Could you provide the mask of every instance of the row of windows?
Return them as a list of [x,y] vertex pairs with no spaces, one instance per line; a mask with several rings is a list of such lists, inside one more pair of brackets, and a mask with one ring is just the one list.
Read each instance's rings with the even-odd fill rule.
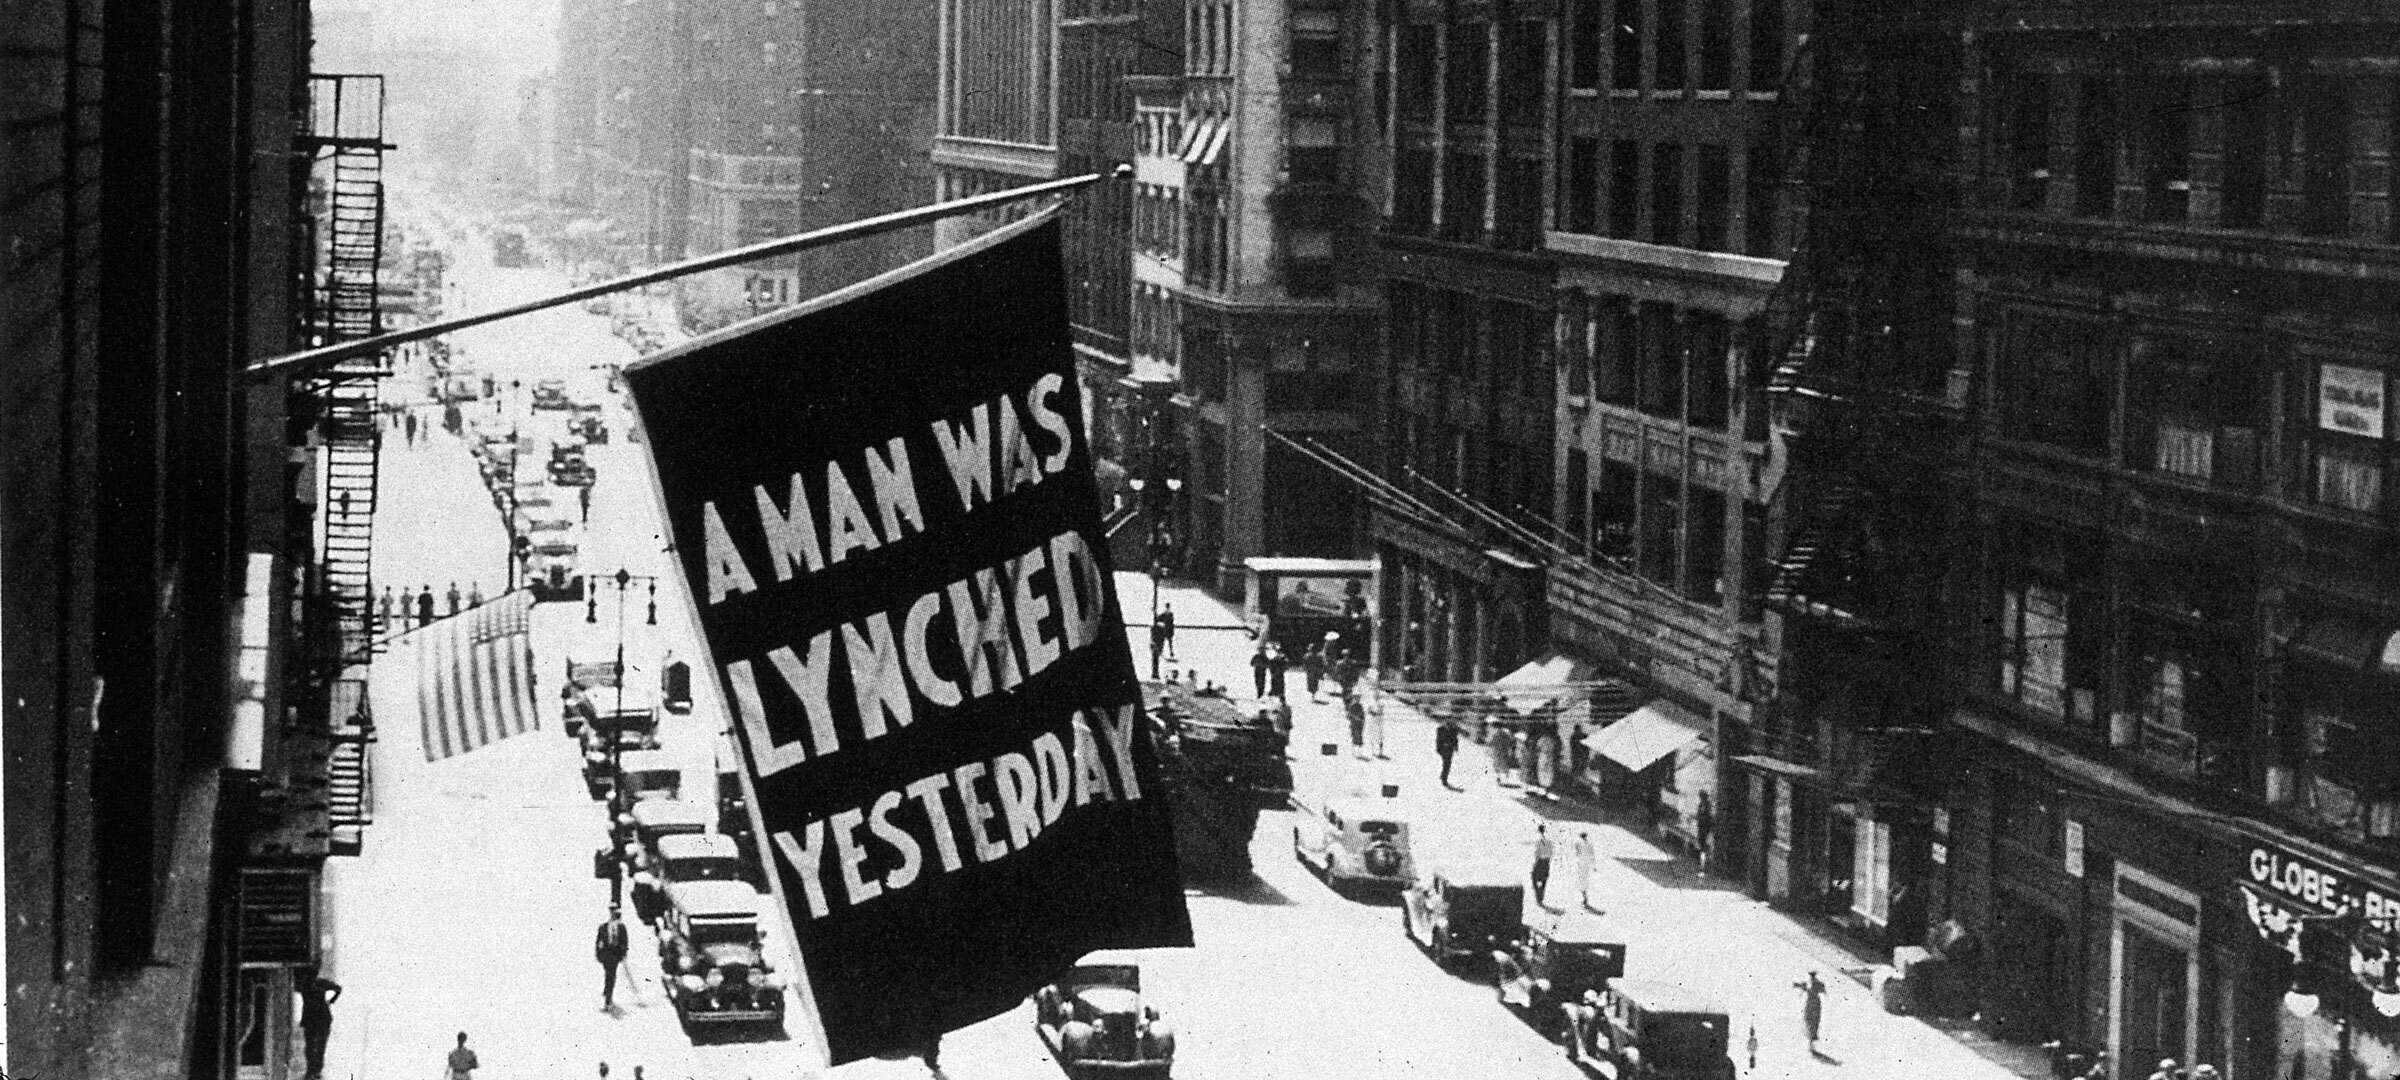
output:
[[1534,306],[1406,281],[1391,281],[1386,284],[1391,355],[1397,367],[1439,374],[1471,387],[1488,387],[1518,395],[1546,399],[1554,390],[1551,315]]
[[1054,142],[1050,83],[1052,34],[1055,21],[1050,0],[944,0],[949,39],[943,102],[944,134],[1030,145],[1048,145]]
[[1184,128],[1179,112],[1167,109],[1146,108],[1141,110],[1137,122],[1137,153],[1143,156],[1162,157],[1175,155],[1179,152]]
[[1179,258],[1180,232],[1183,225],[1183,202],[1181,189],[1162,185],[1137,184],[1134,198],[1133,243],[1136,250],[1164,259]]
[[1552,446],[1527,440],[1547,432],[1508,432],[1516,438],[1478,432],[1403,410],[1395,434],[1394,458],[1432,481],[1505,513],[1538,513],[1555,502],[1552,472]]
[[1194,168],[1191,173],[1191,184],[1186,193],[1186,222],[1183,236],[1186,280],[1192,287],[1223,292],[1230,284],[1231,258],[1228,199],[1223,167],[1212,168]]
[[1186,74],[1230,76],[1237,47],[1234,31],[1234,5],[1224,2],[1194,2],[1186,8]]
[[1679,93],[1686,90],[1733,91],[1770,92],[1781,86],[1789,19],[1785,0],[1576,0],[1569,14],[1566,68],[1572,88],[1596,91],[1604,84],[1619,90]]
[[1633,140],[1609,140],[1604,164],[1600,138],[1577,136],[1570,139],[1562,180],[1564,189],[1559,224],[1561,231],[1609,236],[1709,251],[1740,252],[1763,257],[1778,256],[1779,173],[1775,149],[1764,145],[1746,146],[1738,159],[1724,144],[1645,143]]
[[1537,125],[1543,123],[1547,84],[1548,24],[1539,21],[1519,20],[1498,24],[1482,21],[1400,25],[1395,31],[1396,78],[1390,92],[1398,96],[1393,107],[1403,119],[1423,123]]
[[1180,353],[1178,307],[1173,295],[1163,286],[1137,281],[1134,285],[1130,347],[1132,354],[1174,365]]
[[1727,577],[1727,496],[1719,491],[1689,483],[1685,477],[1642,469],[1630,463],[1604,458],[1596,475],[1592,475],[1586,450],[1569,448],[1560,492],[1562,528],[1584,545],[1590,557],[1631,572],[1688,599],[1711,605],[1722,603],[1731,590]]
[[1571,403],[1586,397],[1701,429],[1725,431],[1732,415],[1737,325],[1720,313],[1641,301],[1621,296],[1599,296],[1573,302],[1562,316],[1566,332],[1563,344],[1564,392]]
[[2360,838],[2400,837],[2400,766],[2387,751],[2400,732],[2400,702],[2356,669],[2356,658],[2290,646],[2336,636],[2324,628],[2354,625],[2344,614],[2300,605],[2270,621],[2288,625],[2272,725],[2253,725],[2263,668],[2254,645],[2255,587],[2226,568],[2162,564],[2148,553],[2119,560],[2098,540],[2030,529],[2008,529],[1995,540],[1979,645],[1981,686],[2025,714],[2077,731],[2161,772],[2216,781],[2324,827]]
[[[1405,148],[1394,158],[1394,205],[1389,226],[1395,231],[1430,236],[1461,243],[1485,243],[1508,250],[1531,250],[1540,245],[1543,203],[1542,195],[1544,162],[1538,158],[1508,156],[1495,161],[1471,150],[1456,150],[1441,156],[1437,177],[1435,154],[1429,149]],[[1435,215],[1435,184],[1440,183],[1439,214]]]
[[[2278,411],[2270,372],[2257,343],[2144,330],[2121,347],[2108,327],[2058,316],[2018,312],[1989,336],[1995,364],[1994,420],[2000,434],[2151,473],[2234,490],[2257,490],[2267,477],[2266,435],[2276,413],[2286,415],[2290,458],[2284,485],[2293,497],[2342,511],[2383,516],[2400,507],[2400,425],[2388,414],[2396,376],[2383,368],[2332,362],[2305,363],[2296,373],[2297,389]],[[2116,419],[2122,397],[2121,435]]]
[[2400,241],[2400,217],[2388,205],[2394,187],[2388,169],[2370,166],[2400,141],[2400,118],[2384,105],[2400,87],[2400,80],[2300,72],[2193,73],[2176,67],[2067,74],[2027,64],[2004,69],[1994,80],[1987,165],[1999,204],[2014,209],[2086,217],[2205,225],[2311,235]]
[[1125,116],[1133,112],[1133,96],[1127,78],[1133,67],[1134,40],[1110,27],[1063,28],[1059,43],[1059,108],[1063,119],[1109,119]]

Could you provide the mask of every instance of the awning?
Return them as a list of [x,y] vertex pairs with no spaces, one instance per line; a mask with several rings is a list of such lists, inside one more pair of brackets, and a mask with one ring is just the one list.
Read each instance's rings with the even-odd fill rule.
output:
[[1801,782],[1822,781],[1827,777],[1823,771],[1813,766],[1786,761],[1769,755],[1736,755],[1732,760],[1734,764],[1759,772]]
[[1191,127],[1192,139],[1183,145],[1179,158],[1187,164],[1197,163],[1212,143],[1218,143],[1225,128],[1225,119],[1218,117],[1210,116],[1197,119]]
[[2303,656],[2350,669],[2400,677],[2400,628],[2369,623],[2344,616],[2328,615],[2306,623],[2290,640],[2291,648]]
[[1214,124],[1208,142],[1200,154],[1197,164],[1204,166],[1214,165],[1220,157],[1232,129],[1230,123],[1224,120],[1219,120]]
[[1584,736],[1584,745],[1594,753],[1611,759],[1638,773],[1679,749],[1708,736],[1706,721],[1679,706],[1663,700],[1646,705],[1613,724]]
[[1181,139],[1170,156],[1178,160],[1189,161],[1194,153],[1195,145],[1203,142],[1207,124],[1206,117],[1196,118],[1184,126]]
[[[1554,653],[1535,659],[1493,682],[1495,693],[1514,711],[1525,714],[1534,713],[1566,694],[1562,692],[1570,685],[1594,680],[1598,674],[1597,666],[1564,654]],[[1511,688],[1524,688],[1518,692],[1511,692]]]

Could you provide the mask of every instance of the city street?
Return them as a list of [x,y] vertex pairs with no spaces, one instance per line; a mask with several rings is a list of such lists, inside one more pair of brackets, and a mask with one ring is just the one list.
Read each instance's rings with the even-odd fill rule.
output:
[[[544,729],[429,765],[417,746],[416,651],[403,635],[375,667],[377,805],[364,856],[328,868],[328,920],[338,930],[330,974],[346,986],[333,1031],[329,1075],[367,1080],[424,1076],[463,1030],[493,1078],[591,1076],[605,1060],[615,1076],[743,1078],[798,1075],[813,1057],[797,1014],[785,1038],[692,1044],[661,997],[649,930],[636,925],[631,964],[638,980],[603,1012],[589,942],[609,889],[589,871],[605,829],[602,807],[585,795],[575,746],[557,730],[555,688],[567,655],[605,659],[622,642],[634,668],[698,654],[679,607],[663,598],[651,626],[649,578],[667,570],[651,479],[598,364],[634,358],[603,316],[568,307],[457,335],[455,361],[496,378],[500,411],[468,410],[543,436],[563,428],[526,404],[535,380],[563,377],[576,400],[605,402],[611,441],[589,448],[598,476],[580,568],[603,583],[593,603],[542,603],[532,625]],[[1403,937],[1394,903],[1339,897],[1291,859],[1289,812],[1265,813],[1252,843],[1258,876],[1242,886],[1189,894],[1199,947],[1148,953],[1143,986],[1179,1031],[1178,1077],[1273,1080],[1347,1076],[1567,1080],[1580,1074],[1555,1047],[1498,1005],[1479,965],[1445,973]],[[1629,941],[1633,975],[1681,980],[1725,1000],[1734,1013],[1735,1055],[1750,1023],[1760,1032],[1759,1076],[2000,1077],[2010,1074],[1922,1024],[1881,1014],[1861,988],[1790,937],[1787,921],[1719,883],[1676,880],[1669,854],[1615,825],[1592,824],[1602,857],[1593,891]],[[1341,738],[1338,710],[1298,696],[1294,753],[1302,785],[1397,782],[1429,858],[1450,850],[1522,860],[1538,817],[1574,818],[1571,809],[1521,798],[1486,775],[1471,744],[1460,757],[1463,792],[1437,787],[1429,721],[1396,717],[1387,731],[1388,762],[1319,756],[1318,744]],[[434,423],[418,445],[389,441],[378,520],[378,581],[500,592],[506,535],[463,442]],[[1057,1075],[1023,1008],[947,1038],[942,1072],[955,1080],[1049,1080]],[[470,242],[453,264],[455,311],[481,310],[565,286],[560,272],[491,269],[488,250]],[[712,680],[699,678],[691,716],[665,718],[661,739],[684,763],[686,792],[712,802],[711,751],[724,717]],[[1182,667],[1220,683],[1246,686],[1249,642],[1239,633],[1193,629],[1182,636]],[[1822,1055],[1811,1058],[1800,1037],[1795,981],[1816,966],[1834,987]],[[1204,593],[1170,584],[1168,596],[1190,626],[1238,621]],[[835,1070],[842,1077],[923,1076],[915,1060],[869,1061]],[[1118,574],[1125,609],[1147,609],[1149,580]],[[607,580],[621,567],[636,577],[622,594]],[[417,373],[405,371],[394,387],[406,401]],[[1135,652],[1147,649],[1146,628],[1134,627]]]

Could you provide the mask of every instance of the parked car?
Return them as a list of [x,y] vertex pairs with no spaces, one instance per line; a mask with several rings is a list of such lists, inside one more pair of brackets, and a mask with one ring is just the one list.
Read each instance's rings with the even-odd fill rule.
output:
[[565,380],[560,379],[544,379],[537,382],[532,392],[531,407],[536,410],[572,410],[575,404],[567,397]]
[[591,696],[602,689],[615,687],[619,680],[618,663],[613,659],[581,659],[569,654],[566,663],[566,675],[562,687],[562,725],[567,735],[580,739],[584,725],[597,716],[598,708]]
[[547,470],[550,482],[555,485],[570,487],[588,486],[596,481],[596,469],[588,463],[583,448],[578,444],[562,444],[553,445]]
[[569,601],[583,599],[584,577],[578,571],[578,548],[575,544],[556,540],[535,544],[528,536],[524,556],[525,579],[536,601]]
[[1403,890],[1401,902],[1404,932],[1445,966],[1469,957],[1480,957],[1514,943],[1524,932],[1524,888],[1518,868],[1483,862],[1465,862],[1425,870]]
[[764,864],[749,813],[746,791],[740,771],[742,766],[739,749],[729,735],[719,735],[715,757],[719,828],[735,845],[744,869],[744,879],[762,890],[766,885]]
[[1499,1002],[1526,1017],[1538,1030],[1555,1039],[1568,1029],[1567,1011],[1583,1002],[1587,992],[1602,991],[1610,980],[1623,976],[1627,947],[1603,919],[1575,918],[1545,920],[1527,927],[1523,935],[1493,953],[1495,986]]
[[703,1025],[782,1025],[785,1004],[782,978],[765,959],[758,915],[758,894],[744,883],[708,880],[664,886],[665,909],[659,923],[659,948],[666,992],[686,1030]]
[[1139,1078],[1143,1080],[1165,1080],[1170,1074],[1175,1051],[1174,1034],[1155,1007],[1144,1001],[1138,963],[1104,953],[1092,955],[1035,993],[1036,1030],[1070,1080]]
[[621,796],[617,803],[620,811],[628,811],[639,804],[656,800],[674,801],[682,797],[682,767],[678,757],[660,749],[632,749],[619,751],[617,786]]
[[658,749],[656,712],[652,709],[628,707],[621,711],[602,711],[586,721],[581,736],[583,755],[583,774],[592,798],[604,798],[613,791],[616,775],[611,743],[618,755],[626,751]]
[[1398,888],[1415,876],[1409,849],[1409,827],[1396,802],[1360,796],[1328,798],[1312,806],[1306,796],[1296,795],[1293,800],[1300,819],[1294,828],[1293,845],[1296,858],[1335,885],[1366,884]]
[[633,887],[631,896],[637,916],[644,922],[655,921],[662,908],[656,844],[670,836],[692,836],[704,833],[709,823],[709,811],[705,806],[670,798],[655,798],[632,805],[620,818],[622,829],[619,853]]
[[1737,1072],[1730,1054],[1730,1023],[1722,1003],[1672,983],[1617,978],[1600,990],[1587,992],[1582,1001],[1567,1010],[1566,1055],[1588,1071],[1613,1080],[1732,1080]]

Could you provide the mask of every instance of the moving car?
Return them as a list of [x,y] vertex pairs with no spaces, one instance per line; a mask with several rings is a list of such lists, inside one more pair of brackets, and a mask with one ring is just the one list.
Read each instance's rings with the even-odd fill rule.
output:
[[552,446],[550,461],[547,468],[550,482],[555,485],[571,487],[588,486],[596,481],[596,469],[588,463],[582,445],[562,443]]
[[566,396],[566,382],[561,379],[543,379],[536,383],[532,391],[531,408],[538,410],[572,410],[575,404]]
[[763,955],[763,937],[759,927],[758,894],[745,883],[704,879],[663,886],[665,910],[659,924],[659,944],[662,972],[667,994],[686,1030],[703,1025],[782,1025],[785,1004],[783,976],[774,971]]
[[1556,1038],[1567,1029],[1567,1010],[1582,1002],[1587,992],[1598,992],[1625,971],[1626,946],[1603,919],[1573,917],[1545,920],[1527,927],[1523,936],[1493,952],[1495,989],[1501,1004],[1518,1011],[1545,1035]]
[[1582,1001],[1566,1008],[1566,1053],[1569,1059],[1586,1069],[1611,1080],[1733,1080],[1737,1071],[1730,1054],[1730,1025],[1724,1005],[1675,983],[1617,978],[1600,990],[1586,992]]
[[1169,1076],[1175,1052],[1174,1034],[1155,1008],[1143,1000],[1139,964],[1105,953],[1091,955],[1035,994],[1037,1032],[1070,1080],[1094,1080],[1101,1077],[1164,1080]]
[[1524,932],[1524,885],[1516,868],[1481,862],[1450,864],[1421,874],[1403,890],[1401,902],[1404,932],[1445,966],[1466,958],[1483,956],[1515,942]]
[[1297,794],[1293,800],[1301,818],[1294,828],[1293,846],[1296,859],[1338,886],[1358,883],[1399,888],[1415,876],[1409,849],[1409,827],[1395,801],[1357,796],[1333,797],[1313,807]]

